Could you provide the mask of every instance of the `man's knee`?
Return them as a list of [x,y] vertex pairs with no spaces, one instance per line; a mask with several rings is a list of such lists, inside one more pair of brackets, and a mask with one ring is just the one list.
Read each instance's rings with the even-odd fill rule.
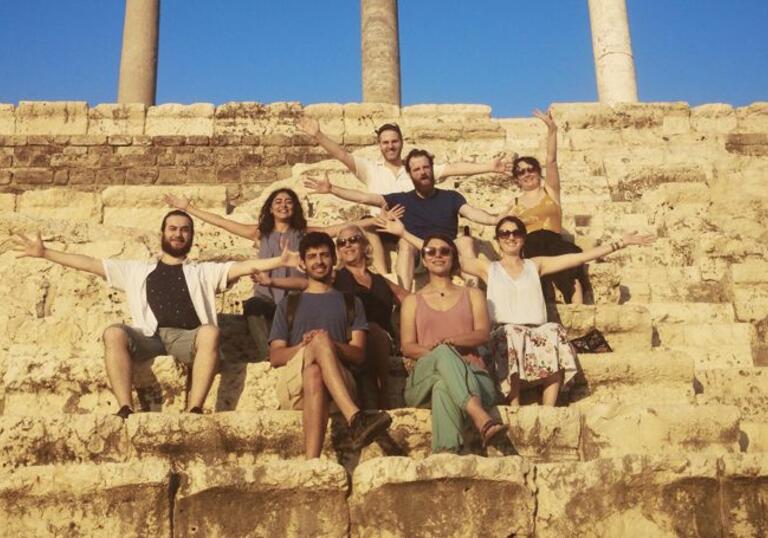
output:
[[129,338],[128,334],[124,326],[120,324],[114,324],[104,329],[102,337],[105,345],[121,345],[126,347],[128,346]]

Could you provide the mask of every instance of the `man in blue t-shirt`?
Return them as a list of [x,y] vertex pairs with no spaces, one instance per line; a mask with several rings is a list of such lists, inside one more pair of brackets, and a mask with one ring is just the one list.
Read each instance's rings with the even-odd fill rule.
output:
[[[434,157],[425,150],[414,149],[405,157],[404,164],[414,186],[414,190],[410,191],[383,195],[335,186],[326,178],[305,180],[305,186],[320,194],[330,193],[346,200],[381,207],[385,205],[392,207],[400,205],[406,209],[402,220],[406,230],[421,239],[432,233],[443,233],[453,238],[457,237],[459,215],[481,224],[494,225],[498,217],[468,204],[464,196],[455,191],[445,190],[436,188],[433,170]],[[410,290],[413,279],[414,260],[418,250],[404,239],[398,242],[397,274],[404,288]]]
[[364,362],[367,325],[362,303],[359,298],[354,298],[354,312],[348,312],[346,296],[332,287],[332,270],[337,261],[334,243],[328,234],[321,232],[310,232],[303,237],[299,245],[300,265],[308,277],[307,287],[299,297],[288,296],[282,299],[276,310],[269,339],[270,345],[270,364],[281,369],[276,391],[281,409],[303,410],[303,424],[306,458],[315,458],[320,456],[332,401],[344,416],[351,428],[353,447],[362,448],[390,426],[392,420],[385,411],[361,411],[354,401],[355,385],[353,376],[347,366]]

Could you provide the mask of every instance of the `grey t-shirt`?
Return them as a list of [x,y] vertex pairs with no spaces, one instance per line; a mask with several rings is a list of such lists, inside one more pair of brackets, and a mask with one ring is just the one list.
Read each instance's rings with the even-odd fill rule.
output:
[[[295,251],[299,251],[299,243],[304,233],[290,228],[289,232],[281,233],[274,230],[260,239],[258,256],[260,260],[282,255],[282,250],[280,243],[284,236],[287,240],[288,248]],[[254,287],[254,295],[279,303],[287,293],[284,289],[266,287],[256,284]],[[278,278],[304,276],[298,269],[291,267],[279,267],[268,272],[271,277]]]
[[[332,289],[325,293],[303,293],[294,317],[291,335],[288,334],[287,313],[287,296],[279,303],[274,317],[268,342],[275,340],[285,340],[289,347],[300,343],[305,333],[317,329],[323,329],[327,331],[331,339],[337,342],[347,342],[347,330],[346,307],[343,293]],[[350,330],[367,330],[368,326],[361,300],[355,296],[355,314]]]

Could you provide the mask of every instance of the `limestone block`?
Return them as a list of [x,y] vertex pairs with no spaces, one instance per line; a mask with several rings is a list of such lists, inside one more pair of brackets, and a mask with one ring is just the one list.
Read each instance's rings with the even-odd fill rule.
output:
[[255,102],[230,102],[217,106],[215,113],[214,134],[219,135],[260,135],[266,133],[266,128],[268,111],[266,105]]
[[587,537],[594,538],[608,536],[640,537],[644,536],[673,537],[689,529],[705,529],[708,536],[719,536],[721,531],[717,458],[712,456],[665,456],[629,455],[624,457],[583,462],[554,463],[537,465],[537,490],[536,537]]
[[760,454],[768,452],[768,425],[762,417],[756,420],[745,419],[741,421],[742,441],[743,450],[748,453],[756,453]]
[[750,284],[743,286],[734,286],[733,291],[733,303],[736,313],[736,317],[739,321],[754,322],[764,320],[768,315],[768,285],[764,284]]
[[4,534],[11,536],[118,536],[133,537],[146,536],[150,528],[153,535],[170,535],[170,465],[155,460],[126,463],[108,463],[55,466],[37,466],[22,468],[0,475],[0,518]]
[[62,188],[27,191],[19,195],[17,210],[20,213],[32,216],[43,215],[47,218],[58,219],[67,219],[77,221],[85,220],[97,222],[101,221],[101,198],[98,193],[83,192]]
[[[375,144],[376,140],[375,130],[384,123],[397,123],[400,119],[400,108],[395,105],[391,105],[380,103],[349,103],[344,105],[344,136],[343,143],[351,145],[364,145]],[[403,132],[405,139],[411,141],[410,133]]]
[[733,405],[738,407],[743,415],[754,419],[768,417],[768,369],[759,367],[750,368],[731,368],[700,370],[696,371],[696,378],[699,385],[697,399],[699,403],[708,405],[712,404]]
[[152,136],[165,135],[178,135],[191,136],[195,135],[212,136],[214,132],[214,105],[206,103],[200,103],[189,105],[169,104],[148,107],[146,115],[145,134]]
[[580,408],[603,403],[633,403],[638,404],[650,402],[669,404],[693,403],[693,384],[694,362],[691,357],[683,353],[664,350],[658,350],[651,352],[619,352],[600,354],[580,354],[578,358],[580,369],[569,395],[570,400],[577,402]]
[[342,140],[344,133],[344,112],[343,105],[339,104],[315,104],[304,107],[304,114],[308,116],[316,118],[320,122],[320,127],[323,133],[337,140]]
[[123,419],[113,415],[89,415],[55,415],[50,417],[14,416],[0,416],[0,467],[5,469],[23,466],[97,462],[120,462],[128,459],[128,446]]
[[768,519],[766,519],[764,507],[768,494],[768,458],[763,454],[736,454],[723,457],[722,498],[724,535],[733,536],[760,536],[768,534]]
[[679,324],[692,323],[696,324],[717,323],[729,323],[734,321],[734,307],[730,304],[706,303],[650,303],[647,307],[651,315],[652,321],[654,325],[665,324]]
[[143,135],[147,109],[146,105],[139,103],[122,103],[118,104],[100,104],[88,109],[88,135]]
[[751,344],[754,331],[752,326],[747,323],[726,323],[696,324],[692,323],[684,325],[660,325],[657,330],[661,345],[674,346],[685,346],[707,348],[725,347],[730,346],[734,349],[749,349]]
[[647,190],[666,183],[681,182],[706,182],[705,172],[700,168],[695,166],[673,167],[665,167],[645,168],[625,174],[619,180],[614,193],[614,200],[639,200]]
[[0,193],[0,212],[11,212],[15,211],[16,207],[16,202],[17,196],[12,193]]
[[614,350],[640,350],[644,348],[649,349],[651,344],[651,322],[649,312],[643,305],[557,305],[557,310],[562,324],[567,330],[570,338],[581,336],[596,328],[604,334]]
[[738,121],[738,131],[749,133],[764,133],[768,132],[768,102],[755,102],[748,106],[742,107],[736,109],[736,114]]
[[349,518],[346,504],[347,476],[343,467],[331,461],[317,459],[306,461],[274,461],[238,466],[210,466],[206,464],[190,464],[184,469],[173,512],[174,530],[181,535],[192,535],[204,528],[206,536],[216,537],[249,535],[266,536],[348,536]]
[[753,259],[731,265],[732,279],[735,284],[740,284],[744,285],[751,284],[761,284],[768,283],[768,261]]
[[15,132],[15,125],[16,121],[15,116],[15,109],[13,105],[0,103],[0,135],[13,135]]
[[277,396],[275,390],[279,372],[267,362],[253,363],[246,363],[234,361],[224,361],[222,365],[222,372],[216,377],[207,402],[215,405],[217,411],[237,410],[242,411],[254,411],[274,409],[278,408]]
[[643,203],[651,207],[655,207],[665,203],[671,204],[692,203],[709,203],[711,199],[711,195],[709,187],[704,183],[667,183],[658,186],[652,190],[642,194],[641,199]]
[[[498,406],[495,412],[508,427],[506,439],[487,449],[488,456],[520,455],[531,461],[549,461],[578,458],[580,431],[579,413],[575,409],[528,406],[514,408]],[[431,411],[427,409],[403,408],[389,411],[393,421],[387,433],[361,452],[360,462],[383,456],[404,455],[410,458],[421,460],[431,455]],[[483,449],[477,432],[471,426],[464,432],[465,454],[481,453]]]
[[693,129],[699,132],[710,133],[728,133],[734,130],[737,125],[737,118],[734,110],[731,105],[723,104],[706,104],[691,108],[691,125]]
[[386,536],[529,536],[533,535],[534,500],[531,477],[532,469],[524,459],[512,457],[498,458],[465,457],[443,454],[416,461],[404,457],[374,459],[359,465],[355,470],[352,481],[353,487],[349,503],[352,536]]
[[20,101],[16,111],[16,133],[24,135],[83,135],[87,133],[88,115],[87,103],[78,101],[44,102],[40,101]]

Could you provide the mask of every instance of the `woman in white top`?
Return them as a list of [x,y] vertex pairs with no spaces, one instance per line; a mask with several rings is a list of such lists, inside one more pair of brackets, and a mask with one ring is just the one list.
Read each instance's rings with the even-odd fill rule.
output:
[[[620,240],[578,253],[523,259],[522,252],[527,232],[524,223],[516,216],[505,216],[496,223],[495,233],[501,252],[501,260],[494,262],[473,256],[461,258],[462,270],[480,278],[486,283],[490,317],[494,327],[491,334],[495,375],[510,405],[519,405],[519,392],[520,380],[543,384],[542,404],[554,406],[560,389],[571,380],[576,372],[575,353],[567,339],[566,331],[560,324],[547,322],[547,315],[540,277],[584,264],[630,245],[643,245],[651,243],[655,238],[649,235],[627,234]],[[391,233],[402,236],[415,246],[420,247],[419,239],[406,232],[399,221],[379,219],[378,225]]]

